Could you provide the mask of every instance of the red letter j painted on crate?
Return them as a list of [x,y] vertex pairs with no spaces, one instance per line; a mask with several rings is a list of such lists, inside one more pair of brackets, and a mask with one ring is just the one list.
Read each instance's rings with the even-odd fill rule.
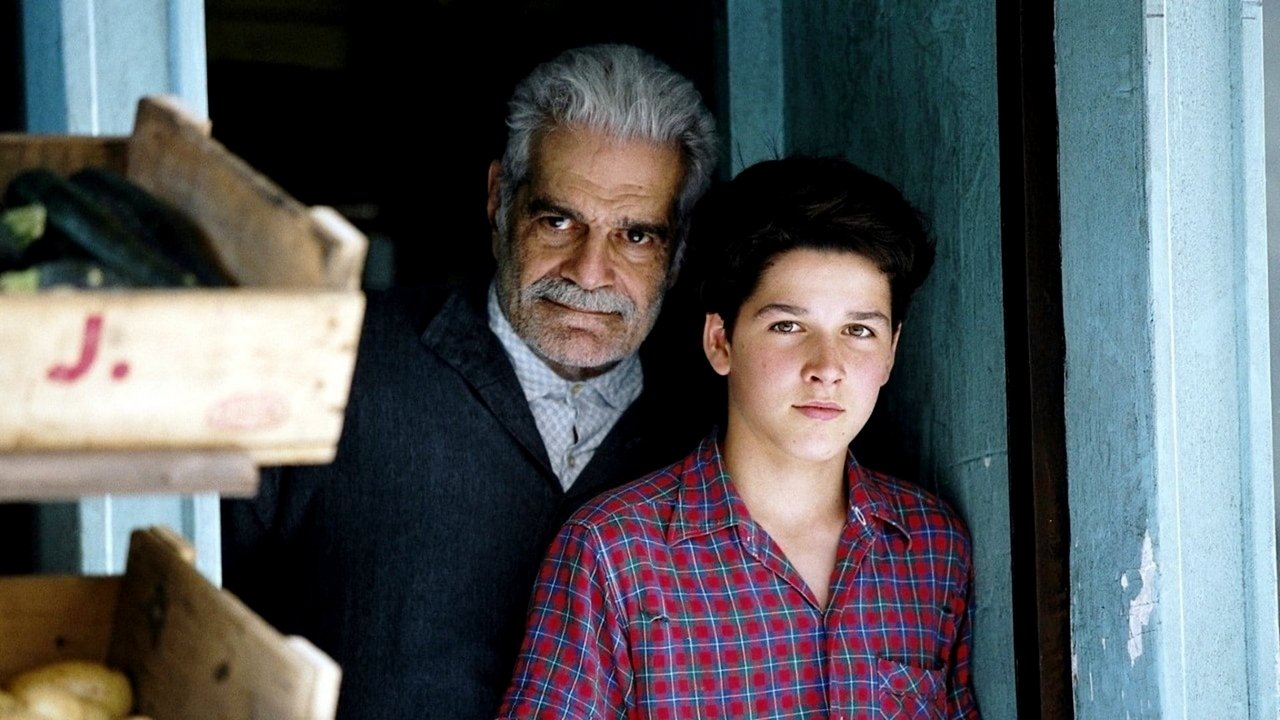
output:
[[47,376],[51,381],[67,383],[75,382],[87,372],[94,362],[97,355],[101,334],[103,319],[101,314],[91,314],[86,317],[83,340],[79,357],[74,364],[57,364],[49,368]]

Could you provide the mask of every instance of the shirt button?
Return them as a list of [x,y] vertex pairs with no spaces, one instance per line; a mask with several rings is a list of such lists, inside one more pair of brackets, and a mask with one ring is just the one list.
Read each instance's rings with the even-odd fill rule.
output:
[[571,396],[576,397],[580,394],[583,388],[582,384],[575,384],[570,387],[570,392]]
[[567,465],[572,468],[572,467],[576,467],[577,461],[576,456],[569,456],[567,459]]

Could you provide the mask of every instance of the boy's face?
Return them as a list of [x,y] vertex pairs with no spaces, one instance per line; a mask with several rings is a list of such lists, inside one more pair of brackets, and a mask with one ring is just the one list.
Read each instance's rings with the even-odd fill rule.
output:
[[726,335],[721,317],[708,314],[704,331],[704,349],[715,372],[728,377],[728,433],[743,442],[734,445],[754,448],[777,457],[819,462],[843,457],[848,445],[866,423],[893,365],[899,333],[890,324],[891,302],[889,279],[871,261],[856,253],[797,249],[778,256],[763,274],[757,289],[741,306],[731,339]]

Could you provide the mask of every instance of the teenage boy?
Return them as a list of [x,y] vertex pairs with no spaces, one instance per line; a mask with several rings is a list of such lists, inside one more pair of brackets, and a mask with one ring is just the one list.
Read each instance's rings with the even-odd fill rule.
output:
[[703,348],[714,371],[727,378],[728,413],[723,433],[708,438],[682,462],[592,500],[565,524],[540,572],[522,652],[500,716],[508,718],[978,718],[970,677],[972,567],[969,536],[962,522],[942,501],[921,489],[860,466],[847,449],[867,420],[892,367],[907,304],[933,264],[933,250],[920,217],[893,186],[841,159],[791,158],[760,163],[744,171],[708,202],[694,228],[695,242],[712,248],[705,260]]

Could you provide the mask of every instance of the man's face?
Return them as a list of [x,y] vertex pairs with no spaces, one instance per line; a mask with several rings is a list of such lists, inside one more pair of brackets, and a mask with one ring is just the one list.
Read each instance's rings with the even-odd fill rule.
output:
[[864,425],[893,366],[898,335],[890,320],[891,307],[889,278],[868,259],[850,252],[797,249],[778,256],[762,275],[758,288],[742,304],[730,339],[718,314],[708,315],[704,333],[704,348],[715,371],[728,377],[729,407],[727,433],[729,447],[746,446],[778,461],[797,460],[804,462],[842,461],[848,445]]
[[[619,140],[585,129],[561,128],[544,135],[531,152],[529,182],[514,195],[505,238],[495,229],[494,246],[499,301],[516,332],[563,377],[579,379],[600,374],[637,349],[655,323],[668,282],[668,270],[674,243],[673,212],[682,177],[681,157],[677,146],[640,140]],[[497,165],[491,166],[489,210],[492,220],[498,207]]]

